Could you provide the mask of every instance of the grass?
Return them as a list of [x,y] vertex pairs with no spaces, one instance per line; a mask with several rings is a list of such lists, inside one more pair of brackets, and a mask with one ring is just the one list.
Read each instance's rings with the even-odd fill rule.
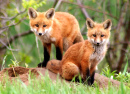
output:
[[126,86],[122,83],[121,84],[119,87],[119,88],[114,87],[110,85],[109,84],[108,88],[104,88],[100,89],[95,83],[93,86],[89,86],[79,83],[73,83],[75,82],[68,83],[64,81],[61,82],[58,78],[56,82],[54,82],[52,81],[46,73],[46,75],[44,78],[42,75],[41,79],[38,79],[34,77],[31,80],[32,76],[29,76],[29,85],[25,85],[19,78],[14,81],[10,82],[7,77],[6,79],[5,77],[5,79],[4,83],[0,82],[0,94],[130,94],[130,87]]
[[[111,72],[109,68],[107,67],[104,69],[103,69],[101,74],[109,78],[114,77],[112,78],[121,82],[120,86],[118,88],[111,85],[113,84],[109,83],[108,88],[99,88],[99,86],[95,83],[91,86],[85,85],[87,84],[77,83],[73,83],[75,82],[68,83],[64,81],[59,80],[57,76],[57,81],[53,82],[49,77],[48,73],[45,74],[47,75],[43,77],[42,74],[40,79],[37,78],[29,72],[29,78],[28,76],[29,82],[29,83],[30,84],[26,85],[18,78],[15,80],[11,82],[7,79],[9,79],[6,75],[6,78],[4,78],[4,81],[0,82],[0,94],[130,94],[130,73],[127,72],[128,64],[128,59],[127,61],[124,70],[125,71],[118,73],[117,75],[115,71]],[[3,61],[3,66],[4,66],[6,55]],[[127,83],[127,85],[125,84],[123,83]]]
[[126,57],[127,61],[124,68],[123,72],[119,72],[119,74],[116,73],[116,71],[111,72],[110,68],[106,67],[105,69],[102,69],[101,75],[103,75],[109,78],[120,81],[120,82],[127,83],[127,86],[130,87],[130,73],[127,72],[128,64],[128,60],[126,55]]

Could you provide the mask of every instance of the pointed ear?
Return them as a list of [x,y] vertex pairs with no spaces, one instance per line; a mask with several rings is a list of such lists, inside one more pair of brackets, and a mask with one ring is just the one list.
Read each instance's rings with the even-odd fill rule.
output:
[[93,28],[94,26],[94,22],[89,18],[86,19],[87,29]]
[[111,30],[112,23],[110,19],[107,20],[104,22],[103,23],[104,30],[105,29]]
[[28,13],[30,20],[32,18],[36,18],[37,16],[37,11],[35,9],[31,8],[28,9]]
[[54,8],[52,8],[48,10],[45,14],[45,15],[47,18],[48,19],[53,18],[55,14],[55,12]]

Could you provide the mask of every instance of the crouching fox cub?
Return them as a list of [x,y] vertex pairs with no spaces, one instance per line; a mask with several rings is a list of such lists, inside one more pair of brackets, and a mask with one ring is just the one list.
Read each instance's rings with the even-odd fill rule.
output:
[[89,85],[93,84],[94,80],[95,70],[98,63],[103,59],[105,55],[107,50],[107,46],[109,39],[110,35],[110,31],[112,24],[111,20],[106,20],[106,21],[102,23],[98,23],[94,22],[90,19],[86,19],[88,20],[86,22],[88,31],[87,34],[88,40],[86,40],[83,42],[78,43],[71,46],[65,53],[62,60],[60,61],[56,60],[52,60],[48,62],[47,66],[48,67],[46,68],[55,73],[59,73],[61,76],[67,80],[73,80],[71,79],[77,75],[81,74],[83,81],[87,81],[85,80],[87,79]]
[[66,51],[72,44],[77,43],[83,41],[83,38],[80,32],[79,26],[78,22],[74,16],[68,13],[64,12],[55,12],[53,8],[52,8],[45,12],[38,12],[32,8],[29,8],[28,13],[30,21],[30,27],[33,32],[34,30],[34,34],[42,41],[44,48],[44,61],[42,63],[38,64],[38,67],[46,67],[46,65],[50,58],[51,47],[51,43],[53,43],[55,45],[56,49],[56,58],[59,60],[63,59],[62,58],[63,50]]

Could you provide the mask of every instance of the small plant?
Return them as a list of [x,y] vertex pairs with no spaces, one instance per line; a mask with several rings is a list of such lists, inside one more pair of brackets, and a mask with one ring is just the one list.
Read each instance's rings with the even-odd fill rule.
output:
[[119,72],[119,74],[116,74],[116,78],[118,81],[122,81],[129,84],[126,85],[130,86],[130,73],[127,72],[128,64],[128,60],[127,58],[127,62],[123,71],[124,72]]
[[130,73],[127,72],[124,74],[120,72],[120,73],[116,75],[116,79],[119,81],[124,80],[122,81],[128,83],[129,82],[130,84]]
[[12,64],[7,65],[10,67],[15,67],[19,66],[19,62],[16,61],[18,60],[14,61],[11,59],[12,63]]
[[101,75],[103,75],[109,78],[114,79],[115,79],[116,70],[112,72],[111,71],[109,67],[108,66],[104,69],[102,69]]
[[11,58],[12,64],[9,64],[8,66],[13,68],[13,71],[16,78],[16,74],[14,68],[15,67],[19,66],[19,62],[15,61],[14,62]]
[[25,67],[28,68],[28,64],[26,63],[25,62]]
[[117,80],[124,83],[127,83],[127,87],[128,85],[130,88],[130,73],[127,72],[128,64],[128,60],[126,56],[127,61],[125,66],[123,72],[119,72],[119,74],[116,73],[116,71],[111,72],[110,69],[109,67],[108,69],[108,65],[105,69],[102,69],[102,73],[101,74],[109,78]]

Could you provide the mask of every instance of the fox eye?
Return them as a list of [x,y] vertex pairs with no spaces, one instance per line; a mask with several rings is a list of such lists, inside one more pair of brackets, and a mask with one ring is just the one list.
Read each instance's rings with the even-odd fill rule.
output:
[[104,35],[101,35],[101,37],[104,37]]
[[37,27],[39,27],[39,25],[37,24],[34,25]]
[[43,27],[46,27],[48,25],[43,25]]
[[94,35],[93,33],[93,37],[96,37],[95,33]]

